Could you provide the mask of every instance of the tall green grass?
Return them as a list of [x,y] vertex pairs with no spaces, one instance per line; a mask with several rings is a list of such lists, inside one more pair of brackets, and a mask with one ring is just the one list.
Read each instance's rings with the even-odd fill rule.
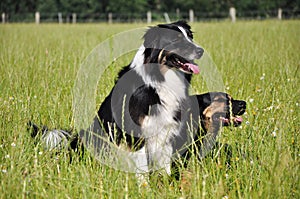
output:
[[[192,25],[197,43],[201,44],[211,55],[223,78],[227,90],[233,97],[246,100],[248,105],[243,125],[237,128],[224,128],[219,138],[221,142],[231,145],[233,156],[230,170],[225,166],[224,149],[220,151],[221,155],[206,158],[201,162],[191,161],[188,168],[181,171],[191,173],[187,187],[180,189],[180,182],[171,178],[171,184],[167,176],[159,177],[160,181],[157,187],[155,176],[150,188],[140,188],[134,175],[121,172],[102,165],[87,154],[82,157],[74,155],[70,165],[68,153],[57,155],[43,150],[41,146],[36,146],[27,131],[26,122],[31,119],[40,124],[46,124],[50,127],[72,128],[72,88],[81,62],[97,44],[113,34],[133,28],[147,26],[143,24],[118,24],[60,25],[6,24],[0,26],[0,175],[0,198],[178,198],[182,197],[195,198],[300,198],[299,174],[300,156],[299,146],[300,122],[299,118],[300,90],[299,78],[300,70],[300,21],[249,21],[232,24],[228,22],[208,23],[196,23]],[[131,54],[115,61],[106,72],[105,80],[99,83],[99,104],[108,93],[121,66],[128,64],[132,58]],[[193,86],[198,94],[207,90],[200,76],[193,79]]]

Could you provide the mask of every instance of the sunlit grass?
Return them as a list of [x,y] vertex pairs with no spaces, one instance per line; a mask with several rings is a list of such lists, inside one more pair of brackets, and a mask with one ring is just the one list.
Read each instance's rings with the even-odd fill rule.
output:
[[[192,24],[195,35],[195,41],[203,46],[211,55],[223,78],[226,89],[233,97],[243,99],[249,103],[242,127],[224,129],[219,138],[221,142],[231,145],[233,153],[231,169],[226,168],[224,157],[218,159],[209,157],[200,163],[191,161],[189,168],[182,171],[193,173],[186,188],[179,190],[180,183],[174,180],[170,183],[163,177],[162,186],[151,185],[151,189],[139,188],[135,176],[111,169],[99,163],[87,155],[81,157],[74,155],[70,165],[68,153],[57,156],[45,151],[39,146],[35,146],[26,129],[26,122],[31,119],[40,124],[46,124],[50,127],[72,128],[72,89],[80,64],[95,46],[113,34],[133,28],[147,26],[143,24],[124,24],[112,25],[100,24],[78,25],[62,25],[50,24],[46,25],[8,24],[0,26],[0,170],[1,185],[0,198],[107,198],[177,198],[181,197],[204,198],[299,198],[299,160],[300,156],[299,147],[299,117],[300,91],[299,87],[300,59],[300,21],[250,21],[232,24],[228,22]],[[127,65],[132,58],[133,54],[117,59],[106,72],[105,79],[99,83],[99,104],[108,93],[121,66]],[[193,79],[193,86],[198,93],[206,91],[200,76]]]

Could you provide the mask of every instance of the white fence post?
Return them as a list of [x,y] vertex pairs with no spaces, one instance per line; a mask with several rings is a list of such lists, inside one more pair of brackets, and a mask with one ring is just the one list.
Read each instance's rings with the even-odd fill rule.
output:
[[166,23],[170,23],[171,22],[169,17],[168,12],[167,14],[165,11],[164,16]]
[[3,11],[2,16],[2,22],[4,25],[5,21],[5,13]]
[[189,11],[189,20],[192,24],[194,21],[194,12],[191,8]]
[[72,13],[72,23],[75,24],[76,24],[76,22],[77,18],[76,20],[77,16],[76,13]]
[[35,23],[38,24],[40,23],[40,14],[41,13],[37,12],[35,14]]
[[230,7],[229,12],[229,13],[231,20],[233,23],[236,22],[236,9],[234,7]]
[[112,13],[110,13],[112,12],[108,13],[108,22],[110,25],[113,21],[112,17]]
[[152,15],[151,11],[148,11],[147,14],[147,22],[149,25],[152,21]]
[[62,14],[60,11],[58,14],[58,23],[61,24],[63,23]]
[[281,20],[282,20],[282,9],[280,7],[278,10],[278,19]]
[[178,7],[176,10],[176,16],[178,20],[180,17],[180,9]]

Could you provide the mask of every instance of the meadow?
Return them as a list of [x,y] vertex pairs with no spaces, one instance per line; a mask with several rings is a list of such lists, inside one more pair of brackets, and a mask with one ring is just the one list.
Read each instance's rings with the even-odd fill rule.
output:
[[[73,25],[39,24],[8,24],[0,25],[0,192],[0,198],[225,198],[300,198],[300,143],[300,81],[300,20],[282,21],[268,20],[264,21],[222,22],[198,23],[191,24],[194,32],[194,39],[208,51],[222,76],[227,91],[235,98],[247,101],[247,112],[244,116],[244,123],[238,128],[231,127],[223,129],[218,139],[222,143],[229,144],[232,148],[231,168],[226,167],[223,148],[212,156],[206,158],[202,161],[191,161],[187,168],[182,168],[182,173],[187,172],[191,177],[186,181],[177,181],[166,176],[155,176],[148,187],[139,187],[134,174],[122,172],[101,164],[86,153],[83,157],[73,154],[71,164],[67,152],[56,154],[43,150],[42,146],[34,143],[27,130],[26,122],[31,119],[38,124],[46,124],[49,128],[60,127],[66,129],[73,128],[72,89],[81,63],[94,47],[112,35],[130,29],[148,26],[144,24],[81,24]],[[129,54],[116,59],[105,72],[105,78],[99,85],[97,102],[100,103],[108,93],[120,68],[130,62],[134,54]],[[196,93],[208,91],[201,77],[194,77],[192,84]]]

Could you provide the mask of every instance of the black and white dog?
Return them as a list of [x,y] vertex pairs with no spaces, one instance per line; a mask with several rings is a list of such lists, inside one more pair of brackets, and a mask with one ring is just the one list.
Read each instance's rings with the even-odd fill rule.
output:
[[91,137],[89,132],[100,133],[98,129],[104,129],[109,135],[110,139],[118,145],[125,139],[128,147],[139,149],[144,147],[147,158],[147,165],[149,170],[153,170],[165,168],[168,174],[170,174],[171,157],[174,152],[174,138],[180,136],[180,131],[186,124],[189,113],[182,111],[191,109],[191,101],[188,95],[189,86],[192,74],[198,74],[199,70],[198,66],[193,63],[193,59],[199,59],[203,53],[203,49],[192,42],[193,36],[190,26],[185,22],[179,21],[171,24],[163,24],[150,28],[144,36],[144,43],[139,49],[130,65],[126,67],[121,71],[113,89],[103,102],[93,123],[89,129],[79,132],[80,137],[84,139],[87,146],[93,141],[93,146],[101,141],[95,137]]
[[[189,85],[193,74],[199,74],[199,67],[192,61],[195,59],[200,59],[203,53],[203,49],[194,43],[191,28],[186,22],[181,21],[169,24],[162,24],[148,29],[144,36],[144,42],[137,52],[131,64],[121,70],[113,88],[101,105],[97,115],[89,128],[79,131],[79,135],[85,146],[92,148],[95,153],[100,153],[106,150],[110,150],[109,145],[104,146],[102,138],[105,133],[110,141],[118,146],[125,142],[130,149],[140,150],[144,150],[147,160],[147,171],[151,171],[163,168],[169,175],[171,172],[171,159],[177,148],[185,145],[187,139],[194,136],[187,136],[189,127],[189,132],[197,131],[199,122],[197,119],[199,115],[197,97],[192,98],[188,95]],[[60,142],[70,136],[68,132],[56,130],[44,136],[44,139],[49,146],[54,147]]]

